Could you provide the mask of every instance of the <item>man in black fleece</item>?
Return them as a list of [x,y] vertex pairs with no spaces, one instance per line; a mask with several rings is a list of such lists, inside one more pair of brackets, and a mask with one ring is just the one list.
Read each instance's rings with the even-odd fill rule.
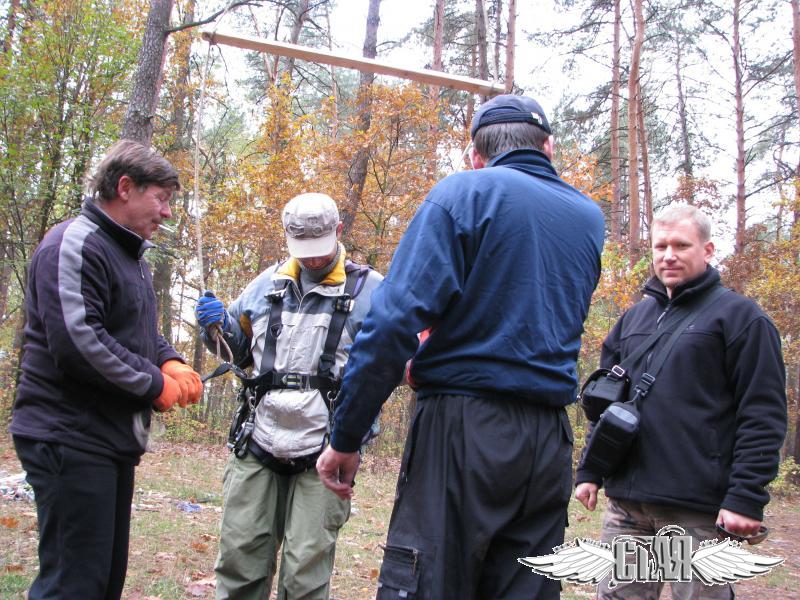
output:
[[[777,473],[780,449],[787,427],[785,376],[779,335],[774,325],[754,301],[728,290],[706,309],[682,332],[646,398],[639,405],[641,423],[637,440],[617,471],[604,480],[582,462],[578,465],[576,497],[590,510],[595,509],[598,489],[603,484],[610,502],[604,518],[602,540],[609,543],[617,535],[653,535],[664,525],[678,524],[692,536],[694,550],[700,541],[716,537],[716,524],[742,539],[759,532],[769,495],[765,488]],[[603,343],[601,365],[609,368],[621,362],[664,322],[663,315],[688,303],[721,285],[718,271],[709,265],[715,248],[710,239],[711,224],[707,216],[693,206],[673,204],[654,218],[652,238],[654,276],[645,284],[645,297],[622,316]],[[611,590],[603,581],[598,588],[598,598],[658,598],[664,582],[622,584]],[[732,586],[706,586],[695,579],[687,583],[672,583],[674,598],[732,598]],[[670,336],[666,335],[628,372],[634,385]]]
[[203,389],[200,378],[158,331],[158,318],[151,274],[143,255],[160,223],[172,217],[170,202],[179,186],[178,173],[167,160],[140,143],[126,139],[112,145],[88,184],[92,196],[85,201],[80,214],[53,227],[44,237],[33,256],[28,273],[24,354],[10,429],[20,461],[35,492],[39,533],[39,572],[28,593],[28,599],[115,600],[121,596],[126,575],[134,468],[147,447],[152,410],[169,410],[175,403],[183,407],[199,401]]

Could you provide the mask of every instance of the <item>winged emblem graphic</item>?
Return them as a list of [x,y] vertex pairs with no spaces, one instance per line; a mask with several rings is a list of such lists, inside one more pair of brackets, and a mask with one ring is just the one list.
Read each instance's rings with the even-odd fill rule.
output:
[[693,575],[707,585],[722,584],[750,578],[767,573],[776,566],[782,563],[785,559],[754,554],[742,548],[741,542],[727,539],[722,542],[711,540],[701,543],[697,550],[693,551],[691,565]]
[[[534,573],[553,579],[565,580],[577,584],[597,584],[610,574],[609,588],[614,588],[620,581],[614,578],[614,567],[617,560],[625,563],[625,555],[616,556],[617,538],[610,544],[577,537],[574,541],[555,548],[553,554],[519,558],[518,562],[532,569]],[[741,542],[727,539],[723,541],[711,540],[702,542],[696,550],[691,553],[691,574],[706,585],[724,584],[750,578],[767,573],[776,566],[782,563],[784,559],[751,553],[743,548]],[[648,552],[647,578],[636,581],[687,581],[691,579],[668,579],[662,576],[662,571],[654,558],[658,553]],[[684,531],[676,526],[671,531]]]
[[543,556],[519,558],[520,563],[532,569],[536,573],[554,579],[561,579],[580,584],[598,584],[613,568],[615,559],[610,545],[592,540],[576,538],[573,542],[557,547],[554,553]]

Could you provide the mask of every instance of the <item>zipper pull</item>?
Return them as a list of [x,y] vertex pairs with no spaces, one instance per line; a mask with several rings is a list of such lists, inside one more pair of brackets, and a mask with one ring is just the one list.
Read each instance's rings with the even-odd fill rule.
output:
[[139,259],[138,262],[140,269],[140,273],[143,280],[145,279],[145,275],[144,275],[142,263],[141,259]]
[[668,303],[666,308],[665,309],[658,318],[657,321],[657,329],[659,328],[664,318],[670,310],[671,308],[671,303]]

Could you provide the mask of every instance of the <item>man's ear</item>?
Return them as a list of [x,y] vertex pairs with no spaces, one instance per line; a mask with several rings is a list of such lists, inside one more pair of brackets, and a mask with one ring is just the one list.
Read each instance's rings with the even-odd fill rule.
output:
[[119,180],[117,186],[116,190],[118,199],[122,200],[127,202],[131,189],[136,185],[134,181],[127,175],[122,175]]
[[336,233],[337,239],[340,238],[341,234],[342,234],[344,222],[340,222],[337,226]]
[[554,144],[554,138],[551,134],[543,143],[542,148],[543,153],[552,161],[553,160]]
[[473,144],[470,148],[470,159],[473,169],[480,169],[485,167],[488,161],[485,160],[477,151]]
[[704,244],[704,257],[706,265],[710,264],[713,258],[715,249],[714,245],[712,241],[709,241]]

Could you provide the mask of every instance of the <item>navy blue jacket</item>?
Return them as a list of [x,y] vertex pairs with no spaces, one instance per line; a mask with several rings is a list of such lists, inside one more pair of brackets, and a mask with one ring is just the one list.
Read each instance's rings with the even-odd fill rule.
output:
[[141,256],[150,243],[116,223],[97,207],[87,201],[78,217],[61,223],[48,232],[34,253],[30,267],[26,301],[25,343],[21,378],[14,407],[10,431],[15,435],[36,440],[51,441],[136,464],[145,449],[149,432],[152,402],[163,390],[163,378],[159,366],[168,360],[181,358],[157,331],[156,301],[150,271]]
[[[785,377],[779,334],[773,324],[753,300],[729,291],[707,308],[679,337],[640,408],[641,422],[638,439],[619,470],[604,482],[607,496],[617,499],[680,507],[715,514],[722,508],[760,520],[770,496],[765,488],[777,473],[779,453],[787,428]],[[697,279],[675,288],[671,302],[662,283],[654,277],[645,286],[646,297],[626,312],[610,332],[602,347],[601,366],[609,368],[631,354],[656,329],[660,315],[666,310],[673,310],[720,283],[719,273],[711,267]],[[632,381],[637,381],[653,357],[669,338],[664,335],[654,348],[629,370]],[[579,465],[576,481],[602,483],[601,478]]]
[[[534,150],[515,150],[500,156],[483,169],[454,174],[439,182],[425,199],[400,242],[387,277],[372,297],[372,306],[355,341],[345,373],[331,444],[339,451],[354,451],[387,397],[400,380],[406,360],[414,356],[412,373],[420,398],[434,394],[456,394],[487,397],[514,397],[547,406],[564,406],[574,400],[576,387],[576,361],[591,296],[598,282],[604,231],[602,212],[594,202],[560,179],[544,154]],[[432,326],[433,334],[418,348],[417,333]]]

